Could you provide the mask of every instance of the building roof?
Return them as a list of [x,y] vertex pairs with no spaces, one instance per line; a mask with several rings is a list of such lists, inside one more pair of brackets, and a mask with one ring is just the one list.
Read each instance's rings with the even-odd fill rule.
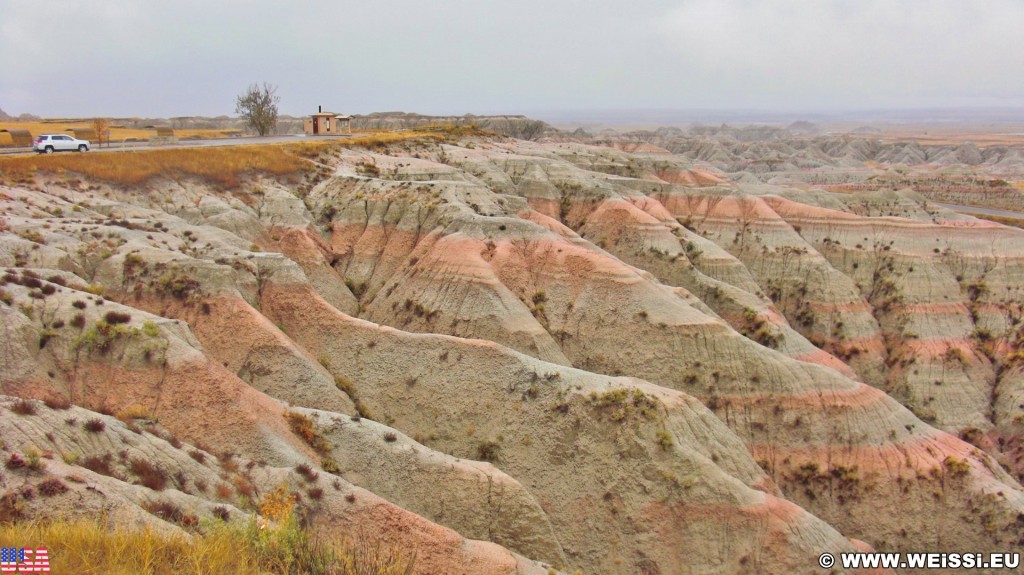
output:
[[350,119],[353,117],[349,115],[339,114],[332,112],[318,112],[310,115],[313,117],[332,117],[338,119]]

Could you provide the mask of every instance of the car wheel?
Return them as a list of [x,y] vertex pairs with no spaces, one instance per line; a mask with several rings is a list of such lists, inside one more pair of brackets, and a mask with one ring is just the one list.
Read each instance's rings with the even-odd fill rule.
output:
[[78,150],[80,152],[84,152],[88,150],[87,146],[83,144],[84,145],[79,145]]
[[48,154],[52,154],[54,152],[54,148],[51,146],[46,146],[44,150],[44,153]]

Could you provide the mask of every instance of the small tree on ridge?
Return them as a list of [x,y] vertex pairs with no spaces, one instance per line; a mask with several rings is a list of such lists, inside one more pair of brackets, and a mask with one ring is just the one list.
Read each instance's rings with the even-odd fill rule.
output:
[[246,120],[247,124],[261,136],[265,136],[275,129],[278,115],[278,104],[280,99],[276,94],[277,87],[264,82],[262,86],[255,84],[250,85],[246,91],[237,97],[236,104],[236,113]]
[[100,146],[102,146],[105,138],[109,146],[109,137],[107,134],[109,127],[109,121],[105,118],[94,118],[92,123],[93,125],[93,130]]

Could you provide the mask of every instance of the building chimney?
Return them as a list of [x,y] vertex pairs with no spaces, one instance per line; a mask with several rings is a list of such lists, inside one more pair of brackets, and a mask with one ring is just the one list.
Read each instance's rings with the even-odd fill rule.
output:
[[320,106],[318,106],[318,113],[322,113],[322,105]]

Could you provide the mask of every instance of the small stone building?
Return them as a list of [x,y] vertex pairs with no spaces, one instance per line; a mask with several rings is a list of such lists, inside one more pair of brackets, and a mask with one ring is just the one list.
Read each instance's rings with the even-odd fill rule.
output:
[[320,106],[317,113],[312,114],[310,117],[304,120],[304,133],[308,135],[333,135],[350,134],[351,130],[350,125],[352,117],[347,115],[342,115],[331,112],[324,112]]

